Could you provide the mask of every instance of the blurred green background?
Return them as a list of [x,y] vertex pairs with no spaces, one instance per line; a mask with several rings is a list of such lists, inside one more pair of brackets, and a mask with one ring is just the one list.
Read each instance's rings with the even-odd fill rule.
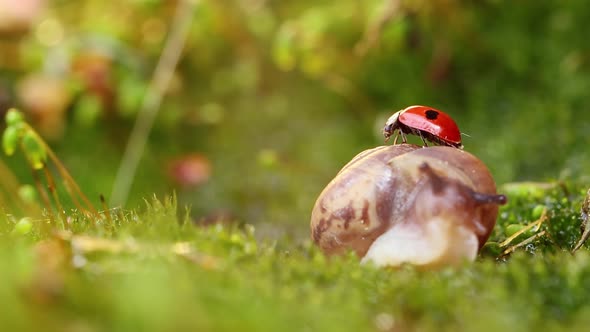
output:
[[[145,197],[177,192],[180,204],[190,205],[196,222],[208,222],[219,218],[280,227],[281,231],[307,230],[308,217],[318,193],[346,162],[360,151],[382,144],[381,129],[389,114],[413,104],[431,105],[451,115],[465,134],[464,147],[487,163],[498,182],[564,180],[588,182],[590,117],[590,24],[590,2],[582,0],[562,1],[454,1],[450,0],[384,1],[325,1],[203,0],[196,3],[185,50],[166,93],[133,184],[128,207],[137,207]],[[109,196],[125,145],[172,24],[177,1],[167,0],[88,1],[0,0],[0,110],[17,105],[52,145],[88,196],[97,202],[100,194]],[[14,158],[6,159],[24,183],[31,182],[21,160]]]

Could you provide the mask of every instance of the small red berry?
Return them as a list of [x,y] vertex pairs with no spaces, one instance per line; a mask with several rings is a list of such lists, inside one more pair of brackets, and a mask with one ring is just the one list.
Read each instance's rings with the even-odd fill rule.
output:
[[398,130],[399,130],[394,139],[394,145],[397,141],[397,137],[401,134],[403,143],[406,142],[406,134],[413,134],[421,137],[425,145],[427,145],[426,140],[442,145],[454,147],[461,149],[463,148],[461,141],[461,134],[458,127],[452,118],[445,113],[432,107],[416,105],[408,107],[392,115],[387,121],[383,130],[383,135],[387,141]]

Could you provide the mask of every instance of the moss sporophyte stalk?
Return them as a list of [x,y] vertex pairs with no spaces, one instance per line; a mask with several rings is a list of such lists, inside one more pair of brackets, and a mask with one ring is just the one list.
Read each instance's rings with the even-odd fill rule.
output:
[[[17,150],[22,151],[26,158],[33,173],[33,177],[35,181],[35,187],[39,194],[52,222],[59,218],[64,225],[67,218],[57,190],[57,182],[53,173],[48,167],[48,162],[51,162],[57,171],[57,176],[61,181],[72,202],[81,212],[94,215],[97,219],[101,217],[96,209],[89,200],[83,193],[76,182],[52,150],[36,131],[26,122],[22,113],[15,109],[10,109],[6,114],[6,122],[7,126],[3,134],[2,141],[5,154],[9,156],[14,155]],[[45,180],[45,184],[42,183],[38,173],[41,172]],[[29,200],[23,203],[30,205],[34,204],[33,200]],[[24,199],[27,197],[22,197],[19,199]],[[55,211],[55,215],[50,211]]]

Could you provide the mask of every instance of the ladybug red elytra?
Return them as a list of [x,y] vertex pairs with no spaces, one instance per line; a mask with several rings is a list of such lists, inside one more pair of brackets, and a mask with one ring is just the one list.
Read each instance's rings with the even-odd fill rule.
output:
[[398,135],[401,135],[403,143],[406,142],[406,134],[412,134],[420,136],[425,146],[427,146],[426,140],[443,145],[454,147],[461,149],[463,148],[461,141],[461,134],[458,127],[452,118],[444,112],[428,106],[415,105],[406,108],[393,114],[387,121],[383,130],[383,134],[386,140],[393,136],[395,131],[399,130],[394,139],[394,145],[397,141]]

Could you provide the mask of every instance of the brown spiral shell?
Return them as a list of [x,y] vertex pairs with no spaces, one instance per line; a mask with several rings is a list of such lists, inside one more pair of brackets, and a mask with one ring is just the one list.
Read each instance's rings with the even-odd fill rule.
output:
[[425,219],[442,218],[473,232],[477,241],[477,248],[481,248],[489,236],[494,226],[498,212],[498,204],[505,202],[505,196],[496,195],[496,186],[488,169],[478,158],[467,152],[451,147],[437,146],[424,148],[408,144],[382,146],[361,152],[348,163],[325,188],[317,199],[311,215],[311,235],[314,242],[328,255],[337,254],[352,250],[363,258],[376,239],[395,226],[403,224],[418,230],[426,223]]

